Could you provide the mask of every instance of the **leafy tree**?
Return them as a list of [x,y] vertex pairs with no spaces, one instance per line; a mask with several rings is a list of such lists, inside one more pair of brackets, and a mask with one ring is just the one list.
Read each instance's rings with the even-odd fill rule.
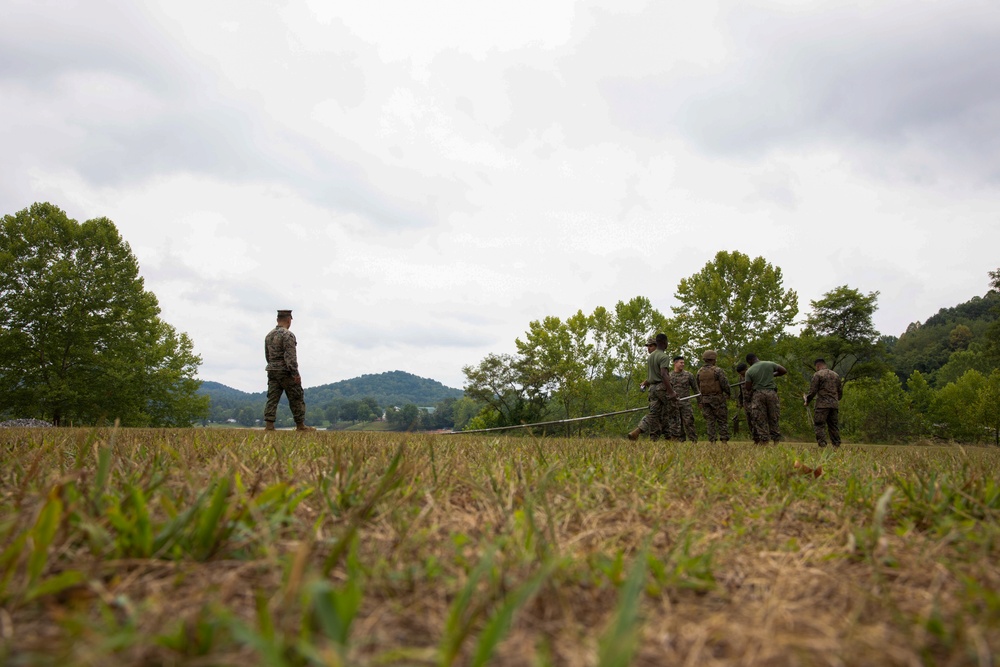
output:
[[564,322],[557,317],[547,317],[540,321],[531,321],[523,340],[519,337],[515,342],[523,367],[562,409],[564,417],[584,416],[590,409],[594,393],[593,381],[600,370],[600,364],[595,352],[597,348],[590,335],[592,319],[579,311]]
[[[554,316],[531,322],[525,335],[515,341],[517,355],[489,355],[477,366],[463,369],[467,377],[466,394],[475,402],[488,408],[469,422],[468,427],[483,428],[539,421],[548,416],[574,417],[631,407],[647,400],[636,389],[644,377],[646,358],[645,339],[660,330],[667,334],[675,351],[679,337],[666,319],[643,297],[637,297],[627,302],[618,302],[613,311],[600,306],[589,316],[579,311],[564,321]],[[581,423],[574,426],[581,432],[621,428],[621,424],[611,421]]]
[[955,351],[950,354],[946,363],[935,373],[935,384],[939,387],[943,387],[957,380],[969,370],[975,370],[983,374],[988,374],[993,367],[990,360],[981,350],[979,345],[975,344],[968,349]]
[[453,405],[452,411],[453,421],[452,428],[456,430],[464,429],[472,418],[474,418],[480,410],[482,406],[470,397],[465,396],[456,400]]
[[390,425],[399,430],[417,430],[420,426],[422,412],[414,403],[408,403],[399,408],[394,407],[386,410],[386,418]]
[[978,393],[972,408],[971,415],[974,423],[991,432],[993,441],[996,446],[1000,447],[1000,370],[993,370],[988,377]]
[[953,350],[963,350],[968,348],[973,338],[972,330],[964,324],[959,324],[953,328],[949,334],[949,348]]
[[3,218],[0,227],[0,382],[8,389],[2,410],[9,415],[43,417],[55,423],[91,423],[118,418],[123,424],[185,426],[208,414],[208,399],[197,392],[200,382],[193,378],[200,363],[189,338],[160,319],[156,296],[145,290],[136,259],[112,222],[104,217],[78,224],[53,204],[40,203]]
[[962,441],[979,441],[982,435],[982,427],[977,416],[975,407],[981,391],[986,384],[986,378],[978,371],[973,369],[967,371],[953,382],[940,389],[936,394],[934,404],[934,416],[945,424],[949,436]]
[[773,266],[761,257],[753,259],[742,253],[721,251],[700,272],[680,281],[676,296],[681,305],[673,308],[678,328],[689,339],[701,348],[714,348],[719,355],[719,366],[730,366],[752,347],[760,349],[770,347],[793,322],[798,312],[797,293],[790,289],[784,289],[781,269]]
[[910,435],[913,423],[909,397],[903,390],[901,383],[894,372],[886,372],[880,379],[862,378],[852,384],[851,391],[846,393],[841,405],[841,412],[843,427],[850,432],[858,434],[868,442],[890,442],[901,441]]
[[907,381],[906,387],[913,413],[913,427],[915,434],[925,435],[931,432],[933,423],[932,411],[934,399],[934,391],[923,374],[915,369]]
[[813,361],[818,356],[825,358],[831,368],[839,373],[845,382],[863,375],[877,377],[887,369],[882,359],[885,350],[879,343],[880,335],[874,326],[872,318],[877,307],[878,292],[872,292],[867,295],[845,285],[836,288],[824,294],[822,298],[811,302],[812,312],[807,316],[806,325],[801,335],[802,347],[807,356],[800,361],[812,369]]
[[548,397],[545,392],[546,378],[535,373],[518,358],[507,354],[489,354],[476,366],[464,366],[463,371],[467,380],[465,388],[466,395],[488,406],[498,416],[496,426],[507,426],[538,421],[545,414]]

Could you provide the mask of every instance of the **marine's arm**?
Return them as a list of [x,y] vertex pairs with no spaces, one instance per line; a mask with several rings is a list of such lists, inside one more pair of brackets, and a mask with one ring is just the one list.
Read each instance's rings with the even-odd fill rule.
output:
[[283,341],[283,358],[286,366],[296,379],[301,383],[301,378],[299,373],[296,348],[297,344],[294,334],[286,331]]
[[810,383],[810,387],[808,393],[804,395],[804,404],[808,405],[818,393],[820,384],[819,379],[819,373],[813,375]]

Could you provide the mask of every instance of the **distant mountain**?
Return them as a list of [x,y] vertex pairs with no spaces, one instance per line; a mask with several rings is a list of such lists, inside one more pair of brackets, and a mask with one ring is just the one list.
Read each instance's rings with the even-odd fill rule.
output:
[[382,406],[412,403],[422,406],[431,406],[446,398],[461,398],[465,393],[461,390],[448,387],[435,380],[421,377],[405,372],[397,370],[378,374],[369,374],[339,382],[306,389],[305,393],[307,402],[314,401],[318,404],[324,404],[336,399],[357,399],[365,397],[374,397]]
[[[397,370],[378,374],[369,374],[347,380],[305,389],[305,398],[308,409],[323,408],[332,403],[367,397],[374,397],[380,406],[401,406],[411,402],[422,407],[431,406],[446,398],[459,398],[465,393],[461,390],[448,387],[437,381]],[[241,391],[213,381],[204,381],[199,392],[210,397],[212,418],[235,416],[235,412],[248,407],[254,414],[261,412],[266,398],[266,391],[251,393]]]

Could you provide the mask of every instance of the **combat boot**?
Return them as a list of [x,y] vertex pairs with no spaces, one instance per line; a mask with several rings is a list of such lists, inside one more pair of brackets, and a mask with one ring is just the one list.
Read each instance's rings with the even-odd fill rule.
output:
[[265,421],[265,425],[264,430],[267,431],[274,431],[275,429],[274,422],[272,421]]
[[640,428],[637,428],[627,434],[628,439],[634,441],[638,439],[642,432]]
[[314,427],[305,426],[304,422],[297,422],[295,431],[317,431]]

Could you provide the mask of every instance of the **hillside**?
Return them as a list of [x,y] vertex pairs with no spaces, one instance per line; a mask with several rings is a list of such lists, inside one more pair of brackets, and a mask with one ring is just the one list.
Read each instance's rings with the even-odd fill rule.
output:
[[373,397],[383,406],[413,403],[419,406],[430,406],[446,398],[459,398],[465,393],[461,390],[448,387],[437,381],[397,370],[378,374],[370,374],[339,382],[306,389],[306,400],[324,404],[336,399],[356,399],[366,397]]
[[966,302],[950,308],[943,308],[922,323],[914,321],[898,339],[889,341],[894,367],[901,379],[908,377],[914,370],[918,370],[926,376],[933,379],[936,372],[948,363],[953,353],[977,348],[983,342],[985,334],[1000,312],[1000,294],[992,290],[981,297],[974,297]]

